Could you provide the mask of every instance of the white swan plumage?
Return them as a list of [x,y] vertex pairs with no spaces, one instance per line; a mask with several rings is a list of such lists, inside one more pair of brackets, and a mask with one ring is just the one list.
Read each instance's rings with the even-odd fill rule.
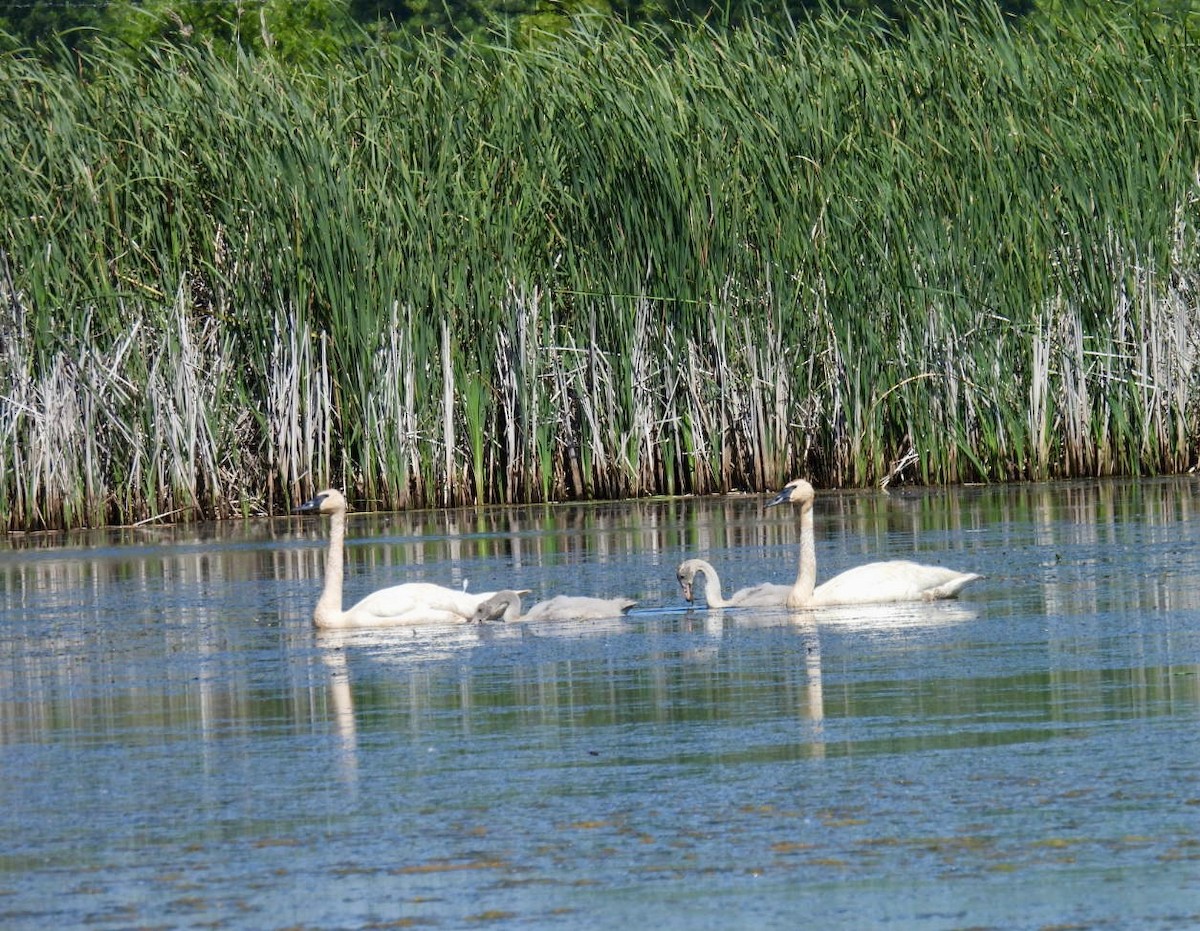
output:
[[464,622],[471,618],[479,604],[492,596],[495,592],[471,593],[426,582],[406,583],[374,591],[343,612],[342,603],[346,501],[341,491],[326,489],[295,509],[296,513],[328,515],[331,520],[323,590],[314,610],[313,620],[316,627],[326,629],[407,626]]
[[799,507],[800,552],[797,577],[787,596],[786,605],[793,608],[804,608],[839,605],[872,604],[935,600],[955,597],[966,584],[981,577],[977,574],[902,560],[869,563],[846,571],[816,587],[816,562],[812,511],[815,493],[812,485],[802,478],[790,482],[768,503],[768,507],[791,503]]
[[479,604],[472,616],[473,621],[503,620],[507,622],[529,622],[563,620],[587,620],[619,617],[638,603],[630,598],[604,598],[585,596],[558,596],[533,604],[526,613],[522,614],[521,594],[528,592],[501,589]]
[[721,583],[715,568],[704,559],[691,558],[682,562],[677,569],[677,578],[681,587],[684,599],[690,603],[695,599],[695,576],[704,575],[704,595],[709,608],[736,607],[773,607],[786,605],[792,586],[772,583],[763,583],[738,590],[726,600],[721,594]]

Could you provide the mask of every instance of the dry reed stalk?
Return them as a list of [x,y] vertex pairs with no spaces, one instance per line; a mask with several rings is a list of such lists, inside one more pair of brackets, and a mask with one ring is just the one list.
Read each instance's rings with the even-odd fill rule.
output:
[[623,410],[618,401],[618,385],[625,376],[622,370],[625,361],[614,353],[602,351],[598,343],[594,318],[591,324],[589,342],[590,346],[588,379],[591,390],[590,410],[594,411],[592,441],[598,451],[596,455],[599,460],[596,470],[596,480],[602,496],[611,498],[620,497],[624,492],[623,459],[625,447],[621,434]]
[[1050,335],[1048,331],[1049,315],[1045,313],[1031,336],[1030,349],[1032,354],[1029,384],[1028,428],[1033,441],[1031,450],[1033,458],[1029,464],[1031,473],[1030,478],[1040,478],[1046,476],[1050,461],[1052,437],[1054,433],[1050,412],[1052,391],[1050,381],[1051,367],[1050,362],[1052,351]]
[[594,318],[589,323],[588,337],[586,347],[576,347],[574,337],[568,337],[571,341],[571,350],[577,353],[578,364],[574,370],[573,391],[575,403],[586,426],[586,431],[581,434],[580,442],[584,449],[586,465],[582,477],[589,497],[595,497],[598,482],[602,482],[609,463],[608,451],[604,444],[600,421],[601,383],[610,381],[607,371],[608,358],[600,352],[595,342],[595,323]]
[[[501,326],[496,330],[495,369],[500,401],[500,418],[503,425],[504,439],[504,465],[503,502],[515,503],[517,499],[516,490],[516,469],[518,442],[518,399],[519,393],[516,350],[508,327]],[[515,302],[510,302],[510,307],[515,306]]]
[[645,488],[652,487],[652,477],[655,441],[654,430],[654,394],[652,388],[656,366],[655,353],[661,350],[661,345],[651,331],[652,303],[648,298],[636,298],[634,304],[634,319],[633,332],[629,341],[629,395],[626,400],[631,409],[630,430],[624,444],[626,452],[623,462],[631,495],[641,495]]
[[[269,468],[283,493],[283,501],[289,505],[331,483],[329,439],[335,429],[331,420],[334,411],[327,355],[327,338],[325,334],[315,335],[294,308],[278,308],[271,328],[270,367],[266,410]],[[276,507],[273,481],[267,488],[267,508],[273,511]]]
[[685,379],[686,383],[685,414],[687,425],[687,435],[690,445],[690,472],[693,484],[693,490],[697,493],[707,493],[720,486],[713,465],[713,443],[711,438],[715,432],[710,415],[710,408],[706,397],[711,385],[711,377],[702,365],[702,350],[692,339],[686,342],[687,357]]

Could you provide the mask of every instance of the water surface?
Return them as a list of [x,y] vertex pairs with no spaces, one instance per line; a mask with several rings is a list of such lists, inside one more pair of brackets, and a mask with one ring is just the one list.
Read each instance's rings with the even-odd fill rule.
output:
[[1191,478],[818,495],[819,577],[874,558],[915,558],[985,574],[957,602],[818,612],[686,610],[673,571],[685,554],[710,558],[730,587],[794,577],[795,531],[789,514],[752,497],[351,516],[346,599],[404,580],[637,597],[641,604],[624,622],[318,634],[309,621],[322,576],[325,524],[312,518],[81,534],[11,535],[0,555],[1,927],[16,928],[662,927],[1189,928],[1200,923],[1200,483]]

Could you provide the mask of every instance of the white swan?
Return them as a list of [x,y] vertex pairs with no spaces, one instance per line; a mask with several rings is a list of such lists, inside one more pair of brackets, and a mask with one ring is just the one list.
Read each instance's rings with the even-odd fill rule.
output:
[[613,598],[609,599],[584,596],[558,596],[535,604],[523,615],[520,595],[524,592],[509,590],[501,590],[479,604],[472,616],[472,621],[482,621],[502,619],[507,622],[521,621],[588,620],[619,617],[635,605],[636,601],[626,598]]
[[812,510],[815,493],[811,483],[798,479],[787,484],[767,507],[790,503],[799,505],[800,554],[797,578],[787,597],[788,607],[801,608],[835,605],[876,604],[912,601],[926,601],[954,597],[965,585],[981,576],[937,566],[924,565],[909,561],[874,562],[848,570],[815,588],[816,566]]
[[773,607],[786,605],[792,586],[783,584],[763,583],[738,590],[727,599],[722,598],[720,580],[714,567],[705,560],[693,558],[683,561],[677,569],[677,577],[685,600],[691,603],[695,598],[694,583],[695,576],[702,574],[705,581],[704,594],[709,608],[734,607]]
[[339,491],[328,488],[295,509],[295,513],[313,513],[329,515],[331,519],[329,545],[326,558],[324,588],[315,608],[313,618],[315,627],[329,629],[435,624],[465,621],[471,617],[480,603],[493,596],[495,592],[469,593],[430,583],[407,583],[379,590],[363,598],[347,610],[342,610],[343,571],[346,501]]

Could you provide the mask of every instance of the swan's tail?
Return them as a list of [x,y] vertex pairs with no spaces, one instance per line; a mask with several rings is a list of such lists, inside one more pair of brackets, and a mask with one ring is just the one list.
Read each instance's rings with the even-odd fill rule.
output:
[[924,594],[925,600],[938,600],[956,597],[959,591],[969,583],[983,577],[975,573],[956,574],[953,578],[927,590]]

